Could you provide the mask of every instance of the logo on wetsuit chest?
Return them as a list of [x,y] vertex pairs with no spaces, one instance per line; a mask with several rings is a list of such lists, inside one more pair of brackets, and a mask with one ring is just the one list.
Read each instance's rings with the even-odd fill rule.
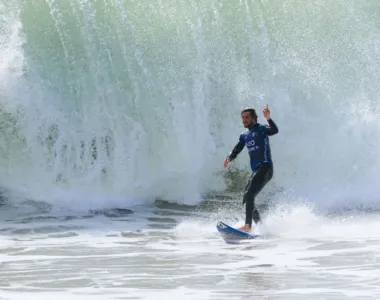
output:
[[249,152],[251,152],[259,149],[259,146],[257,146],[255,140],[251,139],[253,140],[251,140],[246,143],[246,147],[247,147]]

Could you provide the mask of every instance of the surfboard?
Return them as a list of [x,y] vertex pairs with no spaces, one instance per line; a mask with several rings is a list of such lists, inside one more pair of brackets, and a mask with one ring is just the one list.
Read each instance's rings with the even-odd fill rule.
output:
[[223,239],[227,242],[237,242],[243,240],[247,240],[254,239],[260,237],[260,235],[251,234],[234,228],[228,225],[223,222],[219,221],[216,226],[218,231]]

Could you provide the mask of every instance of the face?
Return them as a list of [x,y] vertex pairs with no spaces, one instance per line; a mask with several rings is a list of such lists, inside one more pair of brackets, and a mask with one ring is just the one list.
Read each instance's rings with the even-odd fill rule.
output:
[[250,112],[243,112],[241,116],[242,118],[242,122],[245,128],[248,128],[255,124],[255,119],[251,116]]

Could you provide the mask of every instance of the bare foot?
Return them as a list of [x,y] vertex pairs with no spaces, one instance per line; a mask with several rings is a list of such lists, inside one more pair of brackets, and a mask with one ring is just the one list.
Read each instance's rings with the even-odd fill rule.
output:
[[251,227],[250,229],[249,225],[245,225],[239,228],[239,230],[246,232],[250,232],[251,231]]

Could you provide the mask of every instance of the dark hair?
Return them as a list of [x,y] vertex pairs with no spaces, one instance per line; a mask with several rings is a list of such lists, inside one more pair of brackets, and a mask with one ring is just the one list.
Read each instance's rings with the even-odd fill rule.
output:
[[257,119],[258,117],[256,112],[255,109],[251,108],[246,108],[245,110],[244,108],[241,112],[242,115],[244,112],[249,112],[251,115],[256,121],[257,123]]

